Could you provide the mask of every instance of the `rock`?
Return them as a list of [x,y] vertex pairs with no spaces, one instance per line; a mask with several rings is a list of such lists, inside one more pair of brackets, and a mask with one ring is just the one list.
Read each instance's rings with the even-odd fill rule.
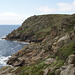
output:
[[[58,39],[57,37],[57,40],[53,42],[52,49],[55,53],[58,49],[59,49],[65,45],[69,43],[73,40],[75,39],[75,36],[73,32],[70,33],[72,34],[66,33],[65,35]],[[54,40],[55,40],[55,39],[54,38]]]
[[49,69],[47,68],[43,70],[43,75],[47,75]]
[[54,58],[50,58],[45,60],[45,64],[51,64],[56,60]]
[[68,59],[68,64],[74,64],[75,62],[75,55],[73,54],[69,56]]
[[64,70],[68,67],[66,66],[62,66],[61,65],[60,70]]
[[12,56],[12,58],[11,56],[7,62],[7,64],[11,65],[13,61],[14,64],[15,60],[16,62],[17,56]]
[[58,68],[55,72],[55,75],[60,75],[61,70],[59,69]]
[[66,44],[67,44],[68,41],[70,41],[70,37],[69,34],[66,34],[66,35],[60,38],[55,42],[54,42],[52,46],[52,50],[55,52],[60,48]]
[[20,61],[19,59],[13,64],[11,65],[15,67],[19,66],[23,66],[25,62],[22,58]]
[[75,68],[73,64],[70,64],[65,70],[61,71],[60,75],[75,75]]
[[[47,58],[49,56],[49,52],[45,52],[47,51],[45,50],[44,49],[40,44],[41,43],[38,44],[32,43],[28,45],[14,54],[11,56],[7,62],[7,64],[15,66],[21,66],[28,65],[32,64],[41,60],[44,60],[46,56]],[[40,51],[40,49],[41,49],[41,50]]]
[[51,37],[52,39],[56,37],[58,33],[58,31],[57,26],[53,26],[51,29]]
[[59,47],[62,47],[63,45],[68,43],[69,40],[70,42],[70,37],[68,33],[66,35],[62,37],[57,41],[57,45],[59,45]]
[[60,69],[57,69],[55,72],[56,75],[75,75],[75,65],[74,67],[75,61],[75,55],[73,54],[71,54],[68,58],[65,65],[60,67]]
[[14,66],[22,66],[24,62],[23,58],[21,58],[21,59],[16,57],[16,56],[12,57],[7,61],[7,64]]
[[0,70],[0,75],[15,75],[17,74],[13,73],[17,68],[16,66],[15,68],[10,66],[5,66],[7,67],[2,67]]

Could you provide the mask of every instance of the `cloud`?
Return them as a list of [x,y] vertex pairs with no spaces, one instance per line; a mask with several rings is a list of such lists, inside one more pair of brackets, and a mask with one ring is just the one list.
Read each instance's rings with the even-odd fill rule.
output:
[[39,11],[43,13],[68,13],[73,12],[74,14],[75,10],[75,0],[73,1],[71,2],[73,3],[56,3],[56,7],[55,8],[51,8],[47,6],[43,7],[39,7],[38,10]]
[[[50,13],[50,14],[53,13],[51,14],[56,13],[68,13],[68,14],[72,13],[70,12],[75,13],[75,0],[73,1],[71,2],[73,3],[56,3],[56,7],[52,8],[49,6],[42,6],[36,9],[38,10],[35,10],[40,12],[37,12],[41,14],[42,13],[47,13],[45,14]],[[0,24],[22,24],[24,20],[28,17],[32,15],[32,14],[27,15],[26,13],[25,15],[21,14],[12,12],[7,12],[5,13],[0,13]],[[34,12],[34,14],[35,14],[35,13]]]
[[56,10],[54,8],[50,8],[47,6],[43,7],[38,8],[38,11],[46,13],[54,12]]
[[23,15],[16,13],[6,12],[8,13],[0,13],[0,24],[21,24],[27,17],[27,15]]
[[58,7],[59,5],[58,9],[59,11],[66,12],[71,11],[75,11],[75,1],[71,2],[73,3],[57,3]]

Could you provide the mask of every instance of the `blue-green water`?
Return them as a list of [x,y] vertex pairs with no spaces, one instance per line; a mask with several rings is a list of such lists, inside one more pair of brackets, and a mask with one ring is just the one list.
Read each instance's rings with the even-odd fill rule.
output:
[[2,40],[3,36],[4,37],[9,33],[15,29],[16,29],[21,25],[0,25],[0,69],[3,65],[4,66],[8,65],[6,63],[7,60],[10,56],[11,55],[15,53],[19,50],[21,49],[26,45],[28,44],[24,43],[13,41]]

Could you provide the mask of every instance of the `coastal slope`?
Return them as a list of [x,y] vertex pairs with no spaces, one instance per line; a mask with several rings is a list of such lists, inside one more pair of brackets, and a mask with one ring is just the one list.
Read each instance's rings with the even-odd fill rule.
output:
[[[74,67],[75,61],[75,14],[71,15],[54,14],[49,14],[51,15],[35,15],[31,17],[30,17],[23,22],[21,27],[20,27],[16,30],[12,31],[11,33],[7,35],[5,39],[8,40],[14,40],[27,42],[31,43],[25,47],[17,52],[11,56],[7,62],[7,64],[14,66],[14,67],[9,74],[9,69],[10,70],[12,68],[6,67],[4,68],[2,73],[1,74],[7,73],[7,75],[10,74],[11,75],[74,75],[74,73],[75,65]],[[8,71],[4,71],[4,69],[8,69]]]

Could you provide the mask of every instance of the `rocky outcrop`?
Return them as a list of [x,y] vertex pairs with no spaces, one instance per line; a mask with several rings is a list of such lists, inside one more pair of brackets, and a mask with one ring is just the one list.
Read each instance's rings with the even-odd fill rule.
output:
[[63,36],[59,38],[58,36],[57,38],[56,36],[55,41],[52,46],[52,50],[55,52],[62,47],[71,42],[74,40],[75,40],[75,33],[73,32],[69,33],[67,33]]
[[69,56],[67,61],[65,62],[67,62],[66,65],[65,65],[61,67],[59,68],[61,69],[57,69],[55,72],[56,75],[75,75],[75,65],[74,67],[75,63],[75,55],[73,54]]
[[61,71],[60,75],[75,75],[75,68],[73,64],[70,64],[65,70]]
[[[7,62],[7,64],[15,66],[18,66],[29,65],[44,59],[48,57],[49,55],[49,53],[44,50],[41,46],[40,44],[31,44],[27,46],[22,49],[16,53],[11,56]],[[40,49],[41,49],[41,50],[40,51]]]

